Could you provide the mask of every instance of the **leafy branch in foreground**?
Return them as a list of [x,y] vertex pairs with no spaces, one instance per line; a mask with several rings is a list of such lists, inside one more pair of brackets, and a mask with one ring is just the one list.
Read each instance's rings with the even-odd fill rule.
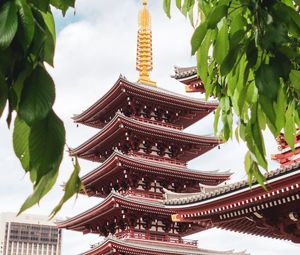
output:
[[[268,127],[275,139],[283,129],[286,140],[290,147],[294,150],[294,138],[297,130],[300,126],[300,73],[299,69],[300,61],[300,29],[299,0],[280,0],[276,1],[262,0],[176,0],[176,6],[186,17],[197,11],[200,23],[195,30],[191,40],[192,54],[197,56],[198,75],[203,80],[206,91],[206,97],[212,96],[218,98],[220,103],[215,116],[215,134],[218,130],[218,122],[221,117],[223,126],[220,132],[225,141],[232,138],[234,132],[237,138],[241,138],[247,145],[248,149],[245,159],[245,168],[250,181],[254,177],[263,186],[265,178],[261,173],[258,166],[267,169],[266,151],[262,131]],[[171,1],[164,0],[164,10],[170,18]],[[239,118],[237,129],[233,132],[233,114]]]
[[[50,190],[56,182],[65,144],[65,129],[63,123],[52,109],[55,99],[55,85],[45,67],[45,63],[52,66],[56,40],[55,25],[50,6],[60,9],[64,16],[69,7],[74,7],[75,0],[6,0],[0,2],[0,118],[6,105],[8,109],[7,123],[10,128],[13,111],[17,115],[14,122],[13,141],[14,150],[24,169],[28,174],[33,185],[33,192],[26,200],[20,209],[20,213],[38,203]],[[77,193],[81,187],[78,183],[78,167],[76,162],[73,173],[69,182],[77,183],[67,185],[63,199],[53,211],[52,216],[58,211],[71,194]]]

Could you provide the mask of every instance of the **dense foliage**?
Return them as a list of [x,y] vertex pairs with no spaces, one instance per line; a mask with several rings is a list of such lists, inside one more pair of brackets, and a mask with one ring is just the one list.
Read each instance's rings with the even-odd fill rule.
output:
[[[55,98],[55,85],[45,67],[45,63],[52,66],[56,39],[54,19],[51,11],[53,7],[60,9],[64,15],[69,7],[74,7],[74,0],[5,0],[0,2],[0,118],[6,105],[8,109],[7,123],[9,128],[15,111],[16,117],[14,121],[13,140],[14,150],[24,169],[28,174],[33,185],[33,193],[29,196],[20,209],[20,213],[30,207],[39,202],[42,197],[46,195],[56,182],[65,144],[65,131],[64,124],[52,109]],[[53,211],[52,216],[60,209],[61,205],[82,187],[78,177],[79,167],[76,159],[73,173],[66,185],[65,193],[61,201]]]
[[[194,32],[191,41],[192,53],[197,55],[198,74],[204,82],[207,97],[212,96],[218,98],[220,103],[215,116],[215,134],[218,130],[218,124],[220,117],[223,124],[221,132],[222,138],[226,141],[232,137],[234,132],[237,139],[241,138],[246,143],[249,150],[245,158],[245,168],[250,181],[254,176],[260,184],[264,185],[264,177],[260,171],[259,166],[267,170],[266,152],[262,132],[267,126],[275,138],[283,131],[285,138],[290,147],[294,150],[294,138],[297,130],[300,126],[300,52],[299,45],[300,31],[299,0],[176,0],[176,7],[193,22],[193,16],[196,12],[200,21]],[[164,0],[164,10],[170,18],[171,0]],[[238,118],[238,127],[233,132],[233,125],[234,113]]]

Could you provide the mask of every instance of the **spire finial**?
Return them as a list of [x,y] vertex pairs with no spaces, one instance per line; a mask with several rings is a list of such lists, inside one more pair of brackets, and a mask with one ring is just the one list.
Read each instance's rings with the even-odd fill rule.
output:
[[154,86],[157,84],[150,80],[149,73],[153,69],[152,54],[152,42],[151,21],[151,17],[149,11],[147,7],[147,0],[143,0],[143,9],[139,13],[139,26],[137,42],[137,55],[136,68],[139,72],[140,76],[138,82],[141,83]]

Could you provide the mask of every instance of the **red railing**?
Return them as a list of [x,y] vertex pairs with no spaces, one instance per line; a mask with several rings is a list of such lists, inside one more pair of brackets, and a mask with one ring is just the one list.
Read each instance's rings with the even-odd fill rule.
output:
[[166,236],[152,235],[148,236],[144,233],[131,233],[127,232],[129,233],[123,233],[116,236],[120,239],[128,239],[130,238],[143,241],[151,240],[152,241],[164,242],[173,243],[191,246],[197,246],[199,241],[195,240],[182,239],[178,237]]

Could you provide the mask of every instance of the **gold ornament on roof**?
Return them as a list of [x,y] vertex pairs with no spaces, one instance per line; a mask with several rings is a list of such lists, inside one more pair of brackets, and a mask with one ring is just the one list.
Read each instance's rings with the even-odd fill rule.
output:
[[151,17],[149,11],[147,7],[147,0],[143,0],[143,9],[139,13],[139,26],[137,42],[137,51],[136,68],[140,76],[138,82],[149,85],[156,86],[156,82],[151,81],[149,75],[153,68],[152,47],[152,42],[151,21]]

